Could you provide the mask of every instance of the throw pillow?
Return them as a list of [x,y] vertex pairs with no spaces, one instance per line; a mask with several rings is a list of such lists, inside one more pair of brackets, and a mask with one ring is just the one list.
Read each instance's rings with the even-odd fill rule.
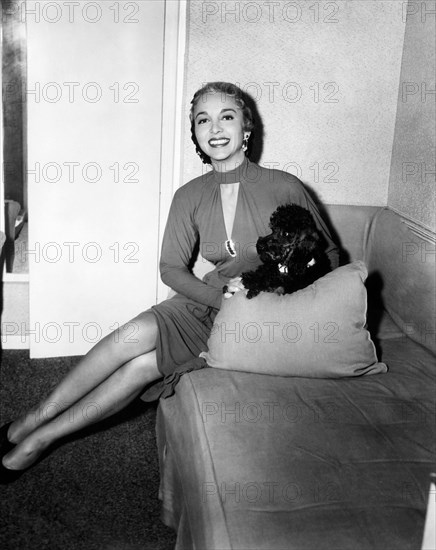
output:
[[243,292],[237,292],[233,297],[223,300],[221,309],[217,315],[208,342],[208,351],[201,354],[210,367],[274,375],[327,378],[336,378],[374,374],[387,372],[387,366],[377,360],[375,347],[366,328],[367,293],[364,283],[367,277],[367,268],[361,260],[340,267],[324,276],[311,285],[292,294],[282,295],[264,292],[249,300]]

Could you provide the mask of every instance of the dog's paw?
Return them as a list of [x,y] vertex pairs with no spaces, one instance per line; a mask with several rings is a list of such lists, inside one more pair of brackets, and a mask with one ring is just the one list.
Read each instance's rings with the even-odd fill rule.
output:
[[247,299],[251,299],[255,297],[260,293],[258,292],[260,291],[251,289],[246,291],[246,295]]

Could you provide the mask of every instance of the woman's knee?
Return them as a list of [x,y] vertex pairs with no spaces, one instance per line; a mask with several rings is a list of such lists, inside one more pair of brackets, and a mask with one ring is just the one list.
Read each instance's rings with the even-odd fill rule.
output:
[[123,378],[132,380],[132,383],[139,386],[147,384],[162,377],[162,376],[157,367],[156,354],[154,350],[150,352],[137,356],[125,363],[119,370],[119,374]]
[[154,350],[156,346],[156,341],[158,334],[158,326],[154,314],[146,312],[139,315],[121,326],[110,335],[113,344],[118,345],[122,344],[123,353],[126,354],[126,360],[132,359],[140,355],[146,354]]

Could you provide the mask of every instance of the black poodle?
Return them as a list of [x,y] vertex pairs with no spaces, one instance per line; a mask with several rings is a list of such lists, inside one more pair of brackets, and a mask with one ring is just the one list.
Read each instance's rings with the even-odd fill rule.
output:
[[270,226],[272,233],[264,237],[259,237],[256,246],[259,256],[263,263],[256,270],[242,273],[242,282],[247,291],[247,298],[253,298],[261,292],[273,292],[277,294],[288,294],[306,287],[331,270],[328,257],[324,251],[325,245],[312,217],[308,210],[295,204],[287,204],[278,207],[276,211],[270,216]]

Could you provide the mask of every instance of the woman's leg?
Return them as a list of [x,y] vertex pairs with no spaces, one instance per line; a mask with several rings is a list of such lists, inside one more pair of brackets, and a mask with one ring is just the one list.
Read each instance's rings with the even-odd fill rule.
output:
[[152,351],[132,359],[119,368],[104,381],[69,408],[53,419],[34,430],[3,458],[3,465],[7,468],[14,470],[22,470],[32,465],[46,448],[60,438],[106,418],[122,409],[138,396],[147,384],[161,377],[156,364],[156,352]]
[[50,393],[47,397],[11,424],[8,435],[9,439],[12,443],[18,443],[39,426],[52,419],[71,406],[99,385],[119,368],[132,359],[154,350],[158,331],[156,320],[152,313],[143,313],[104,338],[93,347]]

